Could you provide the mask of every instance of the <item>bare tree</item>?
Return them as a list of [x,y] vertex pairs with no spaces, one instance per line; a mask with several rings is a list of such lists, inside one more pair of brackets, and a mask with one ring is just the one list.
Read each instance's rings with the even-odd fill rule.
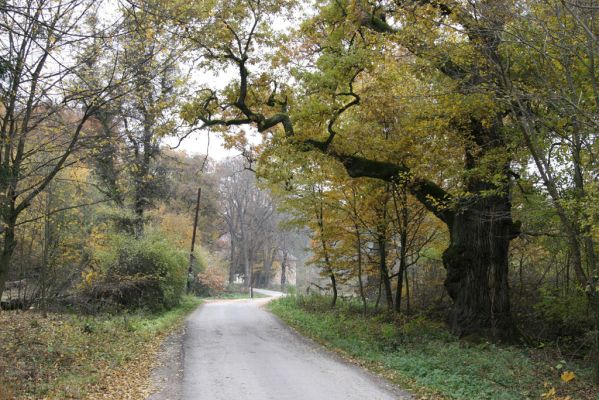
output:
[[231,242],[231,262],[229,279],[232,282],[236,273],[243,275],[246,286],[251,287],[252,283],[252,267],[257,259],[258,254],[264,251],[265,243],[270,239],[272,231],[272,218],[276,208],[267,191],[258,189],[255,175],[251,171],[245,170],[241,159],[227,160],[223,166],[224,172],[221,181],[221,196],[223,200],[223,209],[222,216],[226,223]]

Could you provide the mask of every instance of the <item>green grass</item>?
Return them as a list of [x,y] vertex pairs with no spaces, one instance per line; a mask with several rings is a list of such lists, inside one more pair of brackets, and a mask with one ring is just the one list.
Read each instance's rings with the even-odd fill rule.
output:
[[202,300],[194,296],[184,296],[179,306],[167,311],[161,313],[151,314],[134,314],[131,323],[134,330],[148,334],[153,335],[172,329],[172,327],[180,322],[192,311],[198,307]]
[[[156,351],[163,337],[181,324],[185,316],[199,305],[202,300],[186,295],[179,306],[170,310],[157,313],[124,313],[113,315],[83,316],[72,314],[50,314],[45,318],[36,312],[0,312],[0,354],[6,355],[0,358],[0,398],[3,398],[2,388],[12,394],[5,398],[31,399],[46,398],[50,399],[93,398],[98,392],[103,393],[103,398],[125,398],[137,386],[142,387],[153,361],[149,355]],[[129,392],[123,392],[119,385],[128,387]],[[117,393],[111,397],[106,393]]]
[[[250,297],[249,293],[239,292],[224,292],[217,294],[217,295],[206,298],[207,299],[249,299]],[[254,298],[264,298],[268,297],[268,296],[255,292],[254,293]]]
[[[539,350],[521,347],[501,346],[488,343],[474,344],[461,342],[447,332],[442,325],[420,318],[402,322],[379,315],[363,316],[355,305],[342,303],[332,311],[327,305],[329,300],[316,297],[288,297],[275,300],[268,305],[271,311],[300,332],[339,352],[425,398],[478,399],[508,400],[519,399],[538,399],[552,387],[562,396],[570,395],[572,399],[598,399],[599,390],[590,383],[590,369],[568,362],[565,367],[576,373],[576,380],[566,384],[560,380],[560,370],[555,367],[560,361],[543,359]],[[559,397],[547,397],[554,400]]]

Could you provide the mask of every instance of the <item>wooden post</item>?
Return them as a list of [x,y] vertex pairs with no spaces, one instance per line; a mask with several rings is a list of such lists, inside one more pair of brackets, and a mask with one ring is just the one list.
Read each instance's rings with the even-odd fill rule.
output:
[[190,256],[188,272],[187,289],[188,294],[191,290],[191,286],[193,270],[194,255],[196,236],[197,226],[198,224],[199,210],[201,194],[201,187],[198,188],[197,196],[193,229],[192,236]]
[[250,298],[254,299],[252,298],[254,297],[253,286],[253,263],[251,263],[250,266],[250,275],[249,279],[250,289]]

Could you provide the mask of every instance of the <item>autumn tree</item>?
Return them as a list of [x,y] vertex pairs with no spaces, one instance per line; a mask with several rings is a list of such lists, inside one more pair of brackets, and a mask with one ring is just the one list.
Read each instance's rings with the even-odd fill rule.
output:
[[143,233],[144,214],[161,195],[160,190],[165,184],[157,163],[165,136],[185,136],[186,129],[174,111],[179,101],[184,95],[184,79],[181,69],[182,53],[175,34],[166,29],[161,19],[152,12],[152,2],[132,2],[120,7],[125,30],[113,44],[120,56],[113,65],[108,64],[99,56],[88,69],[99,85],[114,73],[132,77],[127,82],[123,82],[120,89],[122,95],[117,102],[113,102],[96,111],[94,117],[100,124],[101,141],[95,145],[94,165],[102,190],[118,207],[131,209],[134,215],[133,229],[138,237]]
[[[16,243],[15,229],[20,215],[49,184],[61,170],[77,160],[73,156],[95,110],[116,96],[114,82],[110,81],[98,87],[78,76],[78,71],[82,69],[89,55],[84,52],[91,44],[92,34],[77,24],[94,13],[91,2],[81,0],[49,1],[3,1],[0,22],[3,30],[0,36],[0,54],[9,66],[2,78],[0,89],[0,150],[1,154],[0,165],[0,217],[2,221],[3,241],[0,257],[0,292],[4,288]],[[112,34],[110,28],[105,28],[102,33],[106,39]],[[101,45],[96,50],[109,52],[107,46]]]
[[[579,286],[583,288],[593,312],[595,329],[599,329],[599,297],[597,293],[599,270],[596,246],[597,236],[593,234],[593,226],[597,225],[597,215],[594,211],[598,193],[596,184],[598,161],[595,150],[597,143],[597,113],[599,109],[599,82],[595,65],[599,49],[596,21],[599,10],[589,2],[543,2],[531,1],[526,3],[530,10],[524,14],[520,9],[511,10],[509,16],[511,22],[503,28],[507,42],[502,50],[505,58],[515,60],[517,66],[507,68],[495,61],[493,65],[505,83],[501,94],[511,112],[510,116],[520,133],[519,142],[525,150],[522,163],[530,162],[534,167],[522,172],[545,189],[549,205],[559,220],[565,236],[570,257],[568,263],[572,268]],[[599,382],[599,362],[596,361],[595,379]],[[599,358],[599,346],[594,351]]]

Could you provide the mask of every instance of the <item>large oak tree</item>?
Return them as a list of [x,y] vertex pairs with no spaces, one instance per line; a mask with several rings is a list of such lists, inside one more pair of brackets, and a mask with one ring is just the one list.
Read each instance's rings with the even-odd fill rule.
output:
[[[222,91],[207,88],[183,111],[186,118],[205,128],[233,130],[249,124],[262,133],[273,133],[271,143],[290,142],[299,151],[321,151],[338,160],[351,177],[369,177],[391,182],[400,182],[431,212],[447,225],[451,241],[442,258],[448,274],[444,285],[454,303],[452,329],[460,335],[480,334],[511,341],[518,336],[511,316],[508,280],[509,243],[519,234],[519,224],[512,221],[510,196],[511,176],[510,137],[505,125],[509,110],[500,99],[506,88],[500,72],[507,62],[502,58],[503,28],[509,16],[510,3],[499,1],[476,1],[472,2],[436,1],[379,2],[353,1],[321,2],[295,38],[302,57],[294,61],[292,52],[278,57],[273,53],[273,15],[285,12],[292,5],[288,2],[240,0],[226,4],[217,2],[196,20],[187,20],[189,39],[196,47],[208,68],[233,68],[237,73],[237,80]],[[370,94],[364,90],[366,78],[381,73],[384,62],[411,66],[411,78],[436,89],[443,87],[457,110],[448,110],[445,127],[454,140],[451,151],[427,157],[428,162],[444,165],[446,155],[462,165],[451,178],[421,172],[427,168],[405,155],[411,150],[388,146],[393,151],[369,151],[370,140],[376,133],[363,123],[362,142],[348,143],[347,121],[354,117]],[[280,83],[281,60],[293,66],[295,82],[285,85]],[[437,89],[428,105],[438,109],[442,96]],[[187,9],[177,16],[193,14],[193,10]],[[271,72],[263,72],[267,62]]]

